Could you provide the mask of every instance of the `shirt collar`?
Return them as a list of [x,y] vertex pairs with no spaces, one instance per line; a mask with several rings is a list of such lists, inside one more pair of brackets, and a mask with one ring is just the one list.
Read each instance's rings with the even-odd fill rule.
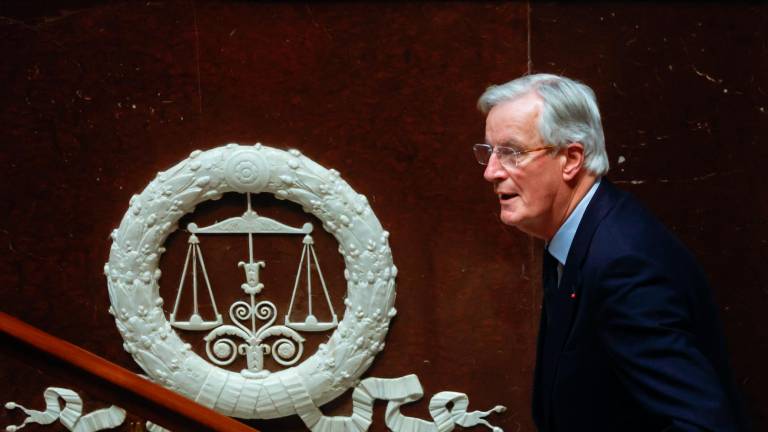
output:
[[558,230],[547,246],[549,253],[563,266],[565,266],[567,256],[581,220],[587,207],[598,187],[602,178],[598,178],[586,194]]

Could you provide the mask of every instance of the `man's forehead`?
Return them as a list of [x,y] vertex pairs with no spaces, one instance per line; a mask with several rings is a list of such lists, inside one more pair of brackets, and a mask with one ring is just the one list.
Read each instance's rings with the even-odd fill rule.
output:
[[514,147],[521,148],[526,147],[527,141],[532,141],[538,139],[538,120],[543,103],[540,97],[533,92],[520,97],[500,103],[490,110],[486,118],[485,139],[486,143],[498,146]]

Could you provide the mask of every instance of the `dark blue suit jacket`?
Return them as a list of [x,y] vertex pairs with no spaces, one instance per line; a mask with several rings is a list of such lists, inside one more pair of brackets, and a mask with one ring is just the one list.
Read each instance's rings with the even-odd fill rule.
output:
[[706,278],[689,251],[631,196],[603,179],[584,214],[570,249],[559,287],[550,295],[545,295],[538,345],[533,400],[533,417],[540,431],[616,432],[695,431],[740,431],[742,422],[734,391],[718,316]]

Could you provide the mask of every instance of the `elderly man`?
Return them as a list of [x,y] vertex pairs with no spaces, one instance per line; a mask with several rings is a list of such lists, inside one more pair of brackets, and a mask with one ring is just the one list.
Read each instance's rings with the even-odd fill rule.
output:
[[486,117],[485,143],[475,145],[473,150],[500,202],[500,220],[544,241],[544,291],[533,395],[533,418],[540,431],[618,432],[685,431],[737,431],[741,427],[718,317],[705,276],[688,250],[630,195],[621,191],[604,178],[609,166],[599,112],[593,91],[581,83],[553,74],[528,75],[502,85],[489,87],[477,104]]

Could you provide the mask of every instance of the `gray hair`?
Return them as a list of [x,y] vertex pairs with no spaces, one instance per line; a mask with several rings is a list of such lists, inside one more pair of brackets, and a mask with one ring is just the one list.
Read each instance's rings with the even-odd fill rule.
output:
[[564,147],[569,143],[578,142],[584,146],[584,168],[598,176],[606,174],[609,169],[609,162],[605,146],[605,140],[601,122],[601,118],[594,92],[589,86],[562,76],[550,74],[534,74],[524,76],[501,85],[495,85],[488,87],[478,100],[478,109],[486,115],[495,105],[513,100],[533,92],[543,100],[543,107],[538,124],[539,134],[546,143],[558,147]]

